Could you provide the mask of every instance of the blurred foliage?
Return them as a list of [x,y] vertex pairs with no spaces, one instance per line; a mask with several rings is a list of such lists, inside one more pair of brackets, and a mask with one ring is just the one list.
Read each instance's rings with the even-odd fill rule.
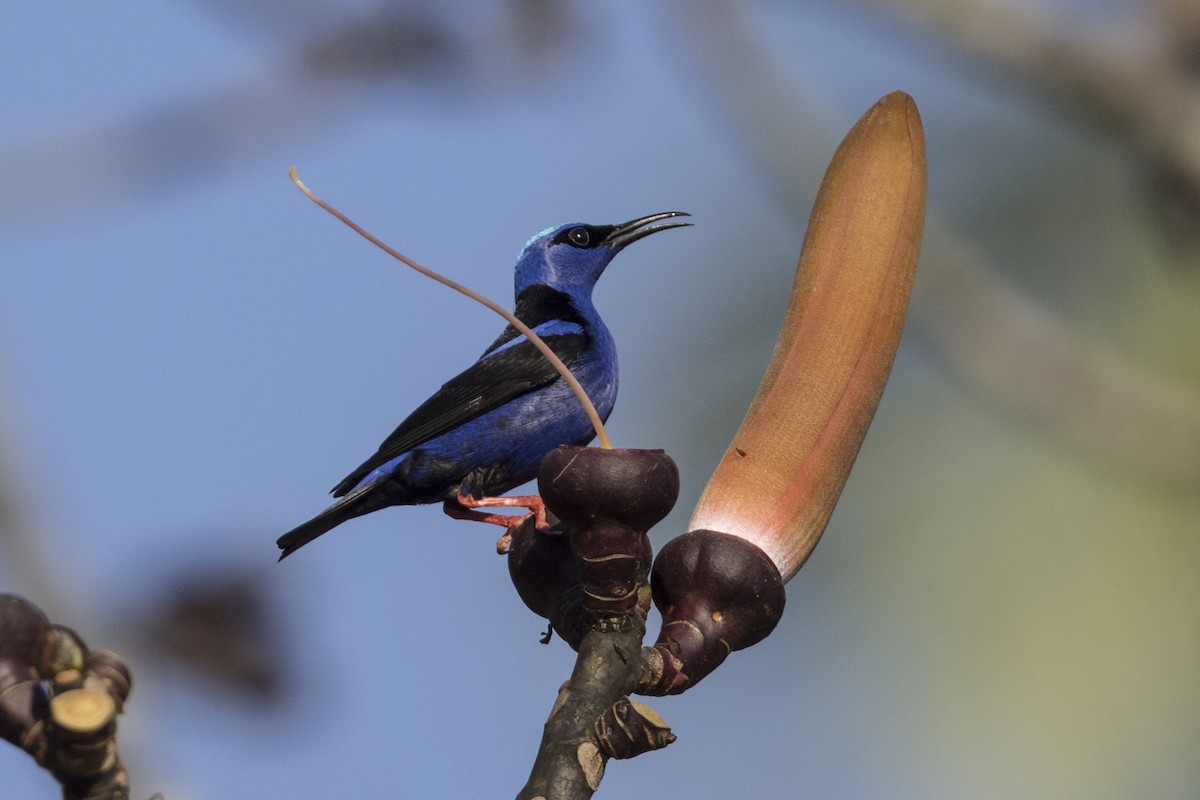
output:
[[[788,592],[809,602],[792,606],[761,656],[750,650],[694,698],[696,720],[737,714],[761,699],[776,725],[771,743],[731,742],[726,727],[671,718],[682,738],[660,762],[624,765],[605,779],[610,794],[661,770],[694,777],[693,797],[733,791],[788,797],[820,767],[831,796],[1054,798],[1194,797],[1200,790],[1200,583],[1200,248],[1195,237],[1197,172],[1185,144],[1200,141],[1196,58],[1200,19],[1188,0],[1093,4],[1107,14],[1088,16],[1085,2],[887,3],[799,11],[788,3],[674,2],[647,15],[645,8],[495,0],[465,14],[431,3],[305,3],[301,12],[271,4],[209,3],[203,12],[262,42],[248,79],[229,79],[87,126],[8,145],[0,155],[2,223],[11,232],[71,224],[121,203],[153,209],[164,187],[188,192],[293,138],[325,135],[329,149],[352,146],[337,126],[343,115],[376,103],[389,82],[428,88],[447,105],[472,107],[502,84],[567,91],[551,78],[580,64],[600,70],[605,45],[634,29],[649,58],[667,60],[691,81],[691,100],[746,167],[733,186],[695,163],[699,191],[715,198],[752,184],[778,215],[710,220],[727,240],[688,270],[704,279],[675,291],[693,306],[659,342],[668,352],[654,391],[673,397],[638,423],[672,449],[693,497],[733,432],[769,354],[791,272],[786,262],[839,129],[882,93],[900,87],[917,97],[929,139],[931,215],[908,328],[889,388],[827,534]],[[4,478],[23,487],[1,492],[3,574],[46,608],[55,585],[55,618],[84,618],[62,605],[87,605],[113,629],[128,623],[95,598],[104,582],[82,559],[62,558],[38,508],[15,508],[41,499],[6,441]],[[163,626],[140,646],[210,667],[234,664],[185,631],[252,612],[259,602],[215,581],[197,604],[191,592],[141,599],[163,608]],[[575,176],[588,131],[580,131],[547,173]],[[815,727],[824,701],[856,726],[841,739]],[[620,180],[625,165],[582,162],[587,181]],[[744,773],[712,776],[712,764],[743,745]],[[633,147],[655,137],[654,119],[624,123]],[[162,717],[147,738],[171,736],[188,722]],[[532,191],[563,191],[564,184],[540,176]],[[258,652],[239,676],[263,674]],[[581,104],[599,89],[571,85]],[[323,657],[296,645],[299,659]],[[839,32],[856,45],[839,52]]]

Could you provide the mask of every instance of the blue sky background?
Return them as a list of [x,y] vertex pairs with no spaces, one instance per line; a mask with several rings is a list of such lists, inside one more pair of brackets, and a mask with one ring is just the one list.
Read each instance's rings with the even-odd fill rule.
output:
[[[0,588],[25,593],[59,620],[128,657],[136,683],[120,738],[139,798],[161,790],[169,800],[345,796],[506,797],[524,784],[553,695],[574,661],[565,645],[536,643],[544,624],[519,602],[492,547],[496,531],[449,520],[435,507],[392,509],[349,523],[277,566],[274,538],[324,506],[327,491],[441,382],[473,360],[504,323],[391,261],[306,201],[286,180],[291,165],[314,190],[407,254],[507,303],[516,253],[534,231],[568,221],[611,223],[663,210],[688,210],[696,226],[638,242],[608,268],[595,297],[620,347],[623,386],[609,430],[617,446],[664,447],[680,463],[684,485],[676,512],[652,534],[657,547],[677,533],[738,424],[771,352],[816,182],[841,133],[880,96],[899,87],[916,97],[928,132],[931,205],[1050,315],[1183,390],[1183,408],[1198,394],[1196,251],[1170,247],[1130,154],[1069,111],[915,28],[854,5],[749,3],[747,28],[795,95],[769,95],[794,110],[795,130],[757,132],[796,156],[773,173],[711,83],[722,53],[698,48],[685,4],[581,3],[553,13],[535,3],[471,2],[443,8],[398,7],[445,37],[414,39],[412,62],[371,73],[298,69],[304,41],[373,10],[365,1],[243,6],[213,3],[20,4],[0,12],[0,243],[0,456],[26,522],[0,551]],[[665,751],[609,766],[600,796],[946,798],[1185,798],[1200,792],[1200,626],[1198,496],[1108,462],[962,376],[917,317],[908,329],[882,407],[824,541],[790,586],[782,626],[685,695],[652,702],[681,738]],[[162,655],[144,632],[181,580],[217,586],[221,575],[247,576],[261,588],[273,621],[261,638],[282,682],[272,700],[238,691]],[[21,753],[0,749],[0,797],[57,797],[56,786]],[[919,276],[913,314],[936,314],[931,283]],[[1115,3],[1057,4],[1057,13],[1111,10]],[[811,179],[781,190],[779,169]],[[524,7],[545,26],[540,34],[515,14]]]

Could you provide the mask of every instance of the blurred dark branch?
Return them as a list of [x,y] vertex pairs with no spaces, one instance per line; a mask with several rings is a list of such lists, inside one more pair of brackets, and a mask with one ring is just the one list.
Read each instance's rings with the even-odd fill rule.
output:
[[928,336],[964,376],[987,394],[1021,410],[1105,463],[1119,465],[1123,472],[1145,475],[1184,491],[1195,491],[1200,484],[1200,400],[1193,391],[1075,333],[1025,295],[1003,283],[987,265],[982,255],[941,219],[927,219],[919,308],[920,332]]
[[[782,192],[790,207],[808,209],[824,172],[827,154],[817,145],[827,143],[831,152],[838,135],[829,114],[812,92],[805,92],[793,77],[785,74],[766,52],[746,18],[747,11],[741,0],[671,0],[679,26],[674,35],[679,49],[688,60],[687,66],[717,103],[726,123],[733,128],[761,169],[772,176],[771,187]],[[796,148],[795,142],[806,142],[806,147]]]
[[122,637],[134,656],[174,659],[223,685],[266,701],[275,700],[281,680],[286,680],[286,671],[273,661],[282,649],[278,627],[260,572],[234,563],[223,564],[198,574],[193,564],[173,569],[161,591],[165,599],[150,606],[151,611],[120,614],[82,590],[75,566],[61,555],[51,559],[56,539],[36,524],[29,492],[22,483],[30,471],[17,469],[11,410],[0,396],[0,559],[7,581],[5,586],[33,599],[52,617],[85,620],[98,635]]
[[568,18],[559,7],[535,0],[513,0],[499,26],[480,42],[456,27],[456,17],[420,3],[384,4],[372,14],[325,20],[325,24],[310,23],[309,30],[321,30],[320,36],[296,36],[279,45],[280,53],[271,67],[220,88],[180,99],[137,115],[8,146],[0,154],[0,173],[6,177],[0,189],[0,227],[20,227],[67,214],[92,210],[226,168],[239,161],[323,128],[338,116],[366,106],[388,82],[414,78],[484,83],[507,71],[507,59],[526,67],[561,52],[572,31]]
[[295,55],[297,65],[312,72],[314,76],[327,75],[396,77],[436,66],[445,66],[460,57],[461,43],[455,42],[450,31],[436,18],[414,7],[398,8],[384,5],[377,13],[346,21],[336,26],[323,26],[326,33],[301,44]]
[[318,78],[311,70],[293,68],[258,76],[204,96],[187,98],[141,116],[11,147],[0,158],[0,170],[7,178],[0,199],[0,218],[5,226],[20,227],[67,214],[92,210],[219,170],[284,141],[318,129],[341,109],[349,108],[367,87],[365,83]]
[[[1038,87],[1059,92],[1136,148],[1157,173],[1161,185],[1174,188],[1189,207],[1200,207],[1200,12],[1194,0],[1158,0],[1135,17],[1114,20],[1108,16],[1102,27],[1081,28],[1079,17],[1059,20],[1017,4],[988,0],[874,0],[876,5],[887,7],[934,28],[956,45],[1003,68]],[[1194,236],[1195,216],[1189,222]]]
[[268,587],[273,584],[260,569],[232,561],[212,564],[203,569],[175,570],[161,592],[163,596],[149,612],[131,615],[143,641],[155,656],[172,658],[187,667],[194,673],[217,683],[224,689],[238,692],[241,701],[254,700],[267,703],[278,700],[283,686],[288,682],[287,659],[279,656],[286,650]]
[[[950,366],[988,396],[1049,427],[1086,452],[1189,492],[1200,486],[1200,398],[1195,391],[1147,371],[1116,352],[1083,339],[1034,300],[1005,283],[984,257],[933,206],[927,213],[920,280],[912,298],[912,320],[928,334]],[[791,209],[805,209],[818,181],[821,154],[832,149],[833,137],[804,110],[819,107],[776,68],[751,30],[744,4],[727,0],[697,0],[679,5],[679,45],[725,115],[734,125],[773,189]],[[816,160],[798,160],[796,142],[803,141]],[[1002,35],[1005,40],[1022,38],[1011,28]],[[1193,135],[1193,145],[1200,154],[1200,137]]]

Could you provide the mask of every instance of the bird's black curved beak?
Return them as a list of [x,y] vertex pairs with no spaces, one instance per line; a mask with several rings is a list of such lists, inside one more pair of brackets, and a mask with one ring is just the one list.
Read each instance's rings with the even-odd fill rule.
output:
[[660,220],[677,217],[691,216],[685,212],[672,211],[659,213],[640,218],[614,226],[613,230],[604,238],[603,242],[618,251],[630,244],[653,233],[677,227],[690,226],[692,223],[677,221],[659,224],[652,224]]

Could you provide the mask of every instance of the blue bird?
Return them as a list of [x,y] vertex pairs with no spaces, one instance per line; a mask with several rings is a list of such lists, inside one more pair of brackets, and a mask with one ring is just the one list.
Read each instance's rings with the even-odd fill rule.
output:
[[[338,500],[321,513],[277,539],[281,559],[345,521],[389,506],[442,502],[447,515],[508,526],[522,518],[481,512],[475,509],[500,506],[525,507],[545,522],[539,497],[499,497],[534,477],[542,457],[561,444],[588,444],[595,432],[581,405],[559,373],[525,336],[509,325],[472,366],[447,382],[397,427],[374,454],[331,490]],[[683,212],[663,212],[616,225],[601,226],[572,223],[543,231],[527,241],[515,266],[515,315],[545,341],[583,386],[603,420],[611,413],[617,393],[618,369],[614,340],[593,304],[592,289],[611,260],[625,247],[647,235],[691,223],[661,220],[688,215]]]

